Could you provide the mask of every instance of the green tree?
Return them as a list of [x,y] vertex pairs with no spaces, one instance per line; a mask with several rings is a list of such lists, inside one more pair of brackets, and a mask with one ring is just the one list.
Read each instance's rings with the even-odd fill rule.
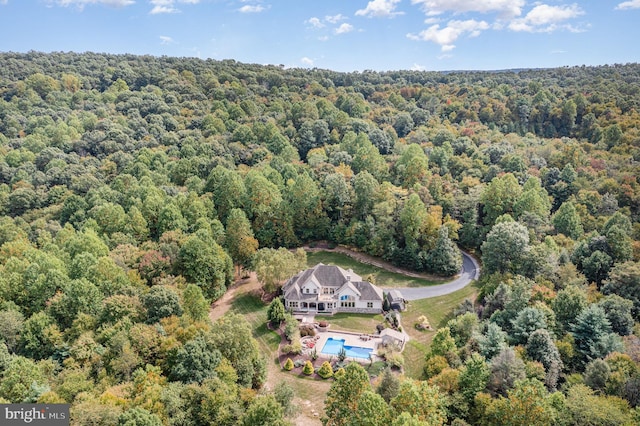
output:
[[0,397],[5,399],[12,403],[22,403],[29,395],[33,385],[47,385],[46,377],[39,365],[32,360],[21,356],[11,356],[4,369],[0,373]]
[[483,190],[480,200],[483,205],[484,218],[483,219],[485,225],[491,226],[495,224],[497,218],[505,214],[512,214],[517,201],[520,197],[522,189],[515,176],[511,172],[502,176],[494,178]]
[[117,426],[162,426],[162,422],[160,418],[156,415],[142,408],[135,407],[131,409],[122,413],[118,418]]
[[608,278],[604,283],[601,291],[605,294],[615,294],[633,302],[633,315],[636,320],[640,320],[640,263],[630,261],[615,265],[611,270]]
[[360,398],[363,393],[371,390],[369,377],[363,367],[353,361],[344,368],[344,375],[337,375],[328,392],[325,401],[325,408],[326,418],[323,418],[323,425],[330,426],[347,425],[352,414],[357,411]]
[[462,256],[458,248],[448,236],[448,228],[445,226],[441,226],[438,232],[438,238],[434,248],[427,257],[427,263],[429,268],[438,275],[451,276],[457,274],[460,270],[462,266]]
[[437,330],[437,331],[432,340],[431,345],[430,353],[427,357],[438,356],[446,356],[451,352],[455,352],[456,348],[455,341],[451,335],[449,327],[445,327]]
[[283,412],[285,416],[289,416],[293,414],[296,409],[292,403],[295,395],[295,391],[291,385],[284,381],[280,381],[274,388],[273,392],[277,402],[282,406]]
[[539,425],[541,426],[553,424],[556,417],[557,413],[551,402],[549,395],[543,385],[538,381],[534,379],[528,379],[517,382],[515,388],[509,391],[507,398],[500,397],[499,399],[492,401],[485,411],[483,418],[483,423],[489,425],[509,425],[518,426]]
[[25,321],[20,336],[20,341],[21,352],[30,357],[36,359],[43,359],[53,355],[57,348],[62,345],[62,340],[61,333],[53,318],[43,311],[33,314],[33,315]]
[[634,321],[633,317],[631,313],[633,308],[633,302],[614,294],[612,294],[607,296],[598,302],[598,305],[602,307],[611,325],[612,331],[622,336],[630,335],[633,331]]
[[147,294],[143,296],[143,303],[147,311],[147,322],[152,323],[158,322],[159,320],[173,315],[180,316],[183,312],[178,296],[172,288],[165,286],[157,285],[152,287]]
[[400,386],[397,396],[391,400],[391,407],[397,416],[404,412],[408,413],[417,419],[424,422],[429,425],[443,425],[447,418],[445,408],[445,398],[440,393],[437,387],[431,386],[426,382],[409,379],[405,379]]
[[553,224],[557,232],[565,235],[575,240],[581,237],[584,232],[581,221],[574,204],[568,201],[563,203],[554,215],[552,219]]
[[571,424],[582,425],[616,426],[637,423],[637,420],[632,419],[632,415],[627,408],[627,404],[618,398],[614,397],[606,397],[596,396],[593,390],[582,384],[578,384],[571,387],[567,393],[566,404]]
[[226,235],[226,243],[229,253],[235,264],[239,267],[247,267],[252,257],[258,249],[258,242],[254,237],[251,225],[245,214],[242,210],[236,208],[231,210],[227,218]]
[[243,386],[248,387],[259,388],[263,384],[266,377],[266,363],[259,348],[256,340],[252,337],[252,333],[250,325],[244,317],[238,314],[228,314],[219,319],[213,324],[211,338],[213,347],[220,351],[223,357],[229,360],[238,373],[238,383]]
[[400,381],[393,373],[390,368],[386,368],[382,374],[381,379],[376,391],[387,403],[391,401],[397,394],[399,390]]
[[571,285],[559,291],[552,302],[552,307],[556,317],[556,321],[560,331],[565,332],[570,331],[577,317],[580,313],[588,304],[586,292],[575,286]]
[[209,305],[200,287],[194,284],[188,284],[183,293],[183,303],[182,305],[185,313],[194,320],[199,321],[203,321],[208,317],[209,309]]
[[242,208],[246,197],[246,190],[244,182],[239,173],[235,170],[229,169],[218,164],[210,173],[205,188],[207,191],[212,193],[213,200],[220,220],[226,224],[226,219],[230,211],[235,208]]
[[280,297],[275,297],[272,301],[269,306],[267,312],[267,318],[272,325],[279,327],[281,323],[285,320],[285,315],[286,311]]
[[547,388],[554,390],[556,386],[558,378],[563,366],[559,352],[549,332],[544,329],[536,329],[529,337],[526,346],[526,353],[531,359],[542,363],[546,371],[545,382]]
[[206,297],[211,300],[215,300],[221,296],[232,282],[233,278],[233,268],[232,261],[228,254],[216,242],[206,242],[197,236],[193,235],[187,239],[179,250],[178,256],[179,262],[179,267],[183,274],[189,281],[193,282],[201,287]]
[[171,374],[174,379],[187,383],[195,382],[200,383],[204,380],[216,376],[215,368],[219,365],[221,358],[220,352],[212,347],[207,341],[204,336],[200,335],[188,341],[176,352],[175,361],[172,367]]
[[19,334],[21,332],[24,322],[24,315],[19,311],[15,309],[8,309],[0,311],[0,341],[4,341],[9,351],[15,352],[18,346]]
[[302,369],[303,374],[308,375],[312,375],[314,372],[314,368],[312,363],[310,362],[312,361],[307,360],[303,367],[303,371]]
[[261,425],[268,426],[286,426],[287,423],[283,419],[283,410],[281,406],[273,395],[264,395],[256,397],[250,404],[242,419],[242,425],[247,426]]
[[389,407],[382,397],[378,394],[368,390],[361,395],[357,405],[357,409],[347,421],[348,426],[388,426],[391,420],[391,415]]
[[459,377],[459,383],[462,394],[467,401],[472,401],[477,393],[482,391],[486,388],[490,375],[490,371],[483,357],[477,353],[473,353],[465,362]]
[[506,396],[508,391],[514,387],[516,382],[526,378],[525,363],[516,354],[514,350],[510,347],[505,347],[491,360],[490,367],[490,375],[487,386],[492,394]]
[[263,285],[266,292],[274,292],[284,281],[292,276],[296,273],[306,268],[306,254],[303,250],[299,250],[294,253],[284,248],[275,249],[269,248],[264,248],[257,251],[253,260],[253,268],[256,272],[257,278]]
[[605,312],[599,305],[593,304],[583,310],[576,319],[572,332],[575,342],[576,355],[581,366],[585,365],[590,361],[597,358],[602,358],[611,352],[622,349],[620,338],[612,332],[610,323],[606,316]]
[[513,322],[513,326],[511,336],[515,344],[525,344],[532,333],[537,330],[547,328],[546,315],[540,310],[533,307],[527,307],[519,312]]
[[482,252],[482,258],[484,273],[491,274],[496,272],[503,273],[508,272],[517,273],[521,268],[525,255],[529,248],[529,234],[527,228],[520,224],[515,222],[502,222],[493,226],[481,248]]
[[499,325],[490,322],[487,326],[486,332],[482,335],[475,337],[479,344],[480,354],[486,358],[484,359],[490,360],[499,353],[507,346],[506,342],[507,334],[501,329]]

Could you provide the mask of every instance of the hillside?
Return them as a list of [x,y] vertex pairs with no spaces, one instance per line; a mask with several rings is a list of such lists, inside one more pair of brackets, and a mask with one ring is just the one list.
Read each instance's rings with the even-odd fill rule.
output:
[[[427,386],[443,415],[432,420],[490,424],[511,423],[508,417],[525,396],[554,424],[622,424],[637,421],[640,398],[640,268],[640,64],[490,72],[420,72],[416,71],[341,73],[318,69],[307,70],[198,59],[125,55],[0,53],[0,341],[0,402],[72,402],[73,424],[112,424],[140,416],[153,424],[246,424],[269,411],[275,425],[284,417],[277,394],[259,392],[265,377],[265,361],[243,316],[228,316],[212,324],[207,315],[209,304],[223,296],[240,268],[252,269],[269,248],[292,248],[321,239],[348,246],[404,268],[441,276],[455,275],[462,262],[456,244],[477,254],[483,264],[481,297],[476,305],[459,309],[428,352],[424,381],[403,385],[407,394]],[[382,408],[421,417],[401,398]]]

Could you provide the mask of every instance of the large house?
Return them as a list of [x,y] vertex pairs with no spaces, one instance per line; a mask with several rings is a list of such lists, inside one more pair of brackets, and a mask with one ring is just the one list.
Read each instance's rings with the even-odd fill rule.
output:
[[345,270],[337,266],[320,264],[301,272],[287,281],[283,287],[285,308],[290,309],[295,312],[324,313],[350,312],[355,313],[381,313],[383,304],[383,291],[369,282],[365,281],[351,270]]

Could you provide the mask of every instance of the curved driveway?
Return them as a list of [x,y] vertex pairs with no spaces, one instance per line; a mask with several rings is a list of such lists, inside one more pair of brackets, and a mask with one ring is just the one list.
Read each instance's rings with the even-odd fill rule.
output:
[[382,288],[386,291],[393,290],[399,290],[405,300],[413,300],[429,298],[445,295],[461,289],[468,285],[473,280],[477,280],[479,276],[480,268],[476,260],[466,252],[462,252],[463,256],[463,264],[459,277],[449,283],[424,287],[400,288]]

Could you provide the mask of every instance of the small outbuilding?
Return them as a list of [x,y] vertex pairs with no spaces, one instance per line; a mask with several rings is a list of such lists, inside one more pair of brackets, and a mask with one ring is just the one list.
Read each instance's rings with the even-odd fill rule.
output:
[[408,337],[403,333],[390,328],[385,328],[380,332],[380,336],[382,340],[382,345],[394,345],[403,348],[405,343]]
[[390,310],[404,311],[406,307],[405,304],[405,300],[402,294],[399,290],[389,290],[386,294],[385,292],[385,297]]

